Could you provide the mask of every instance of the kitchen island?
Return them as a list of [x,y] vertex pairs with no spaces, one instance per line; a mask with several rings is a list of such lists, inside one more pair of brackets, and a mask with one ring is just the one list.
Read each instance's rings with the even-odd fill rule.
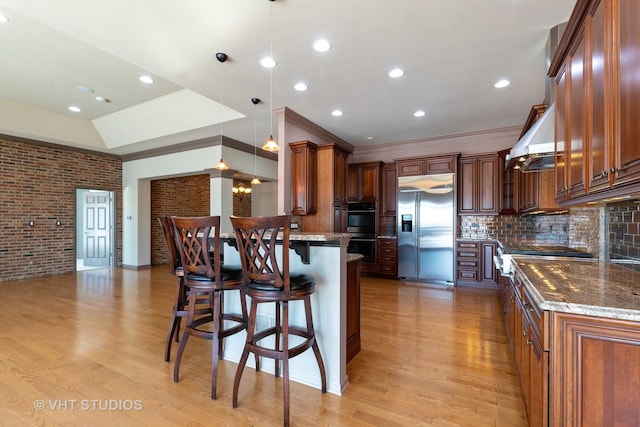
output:
[[[316,281],[315,291],[311,298],[314,326],[318,344],[325,364],[327,380],[327,391],[340,396],[348,384],[348,378],[346,373],[347,353],[347,263],[350,259],[347,249],[349,233],[297,233],[291,232],[290,239],[289,258],[291,271],[308,274],[314,277]],[[290,379],[317,388],[321,386],[320,376],[313,352],[310,350],[290,360]],[[225,338],[224,358],[237,363],[240,358],[246,336],[244,332]],[[235,246],[235,235],[231,233],[221,233],[221,237],[224,242],[224,263],[230,265],[240,265],[239,254]],[[261,304],[257,321],[259,329],[272,325],[275,317],[273,304]],[[305,315],[302,301],[292,301],[290,305],[290,323],[305,326]],[[225,306],[232,311],[239,305],[239,299],[234,293],[225,297]],[[261,371],[274,373],[274,363],[264,362],[261,367]],[[251,356],[246,365],[256,368]],[[293,341],[299,337],[292,336],[289,340]]]
[[513,277],[501,282],[505,305],[505,319],[520,379],[530,426],[640,425],[640,363],[640,273],[614,263],[594,260],[523,256],[513,258]]

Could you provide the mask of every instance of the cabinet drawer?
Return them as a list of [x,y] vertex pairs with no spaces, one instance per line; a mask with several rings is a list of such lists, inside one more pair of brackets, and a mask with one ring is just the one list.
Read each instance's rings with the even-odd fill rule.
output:
[[476,251],[459,251],[457,254],[457,258],[478,258],[478,252]]
[[385,263],[380,263],[379,266],[379,273],[381,274],[396,275],[397,273],[397,265],[392,263],[389,264]]
[[389,239],[379,238],[378,241],[380,247],[394,247],[394,248],[398,245],[395,243],[397,243],[396,239]]
[[394,255],[394,257],[397,253],[397,249],[394,245],[394,247],[386,247],[382,246],[381,248],[379,245],[378,250],[378,254],[381,255]]
[[473,249],[478,250],[479,246],[479,242],[457,241],[457,248],[460,249]]
[[397,257],[395,254],[393,255],[379,254],[378,259],[379,262],[382,263],[396,263],[397,261]]
[[461,259],[457,260],[457,266],[460,268],[468,268],[477,269],[480,263],[476,260],[470,260],[468,259],[460,260]]
[[463,281],[474,281],[474,282],[478,280],[478,270],[466,269],[458,269],[457,272],[457,279]]

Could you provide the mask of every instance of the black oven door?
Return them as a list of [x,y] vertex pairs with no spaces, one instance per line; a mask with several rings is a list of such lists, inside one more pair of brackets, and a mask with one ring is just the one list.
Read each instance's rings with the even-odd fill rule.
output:
[[375,228],[375,211],[348,211],[347,230],[349,233],[364,234],[374,235],[376,231]]
[[375,263],[376,248],[375,245],[375,238],[361,237],[352,237],[350,240],[347,251],[349,253],[357,253],[363,255],[361,262],[368,263]]

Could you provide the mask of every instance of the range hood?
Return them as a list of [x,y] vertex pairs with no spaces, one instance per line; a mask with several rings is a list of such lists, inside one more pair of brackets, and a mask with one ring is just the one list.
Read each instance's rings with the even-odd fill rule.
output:
[[555,104],[551,104],[542,115],[518,141],[511,149],[509,165],[523,172],[545,170],[554,168],[555,160],[555,131],[554,118]]

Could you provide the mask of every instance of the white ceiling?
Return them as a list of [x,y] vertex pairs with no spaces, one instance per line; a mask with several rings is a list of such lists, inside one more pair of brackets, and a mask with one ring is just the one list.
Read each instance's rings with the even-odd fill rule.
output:
[[[265,0],[0,0],[0,10],[11,22],[0,25],[0,133],[72,145],[120,155],[221,134],[251,144],[264,141],[270,132],[270,71],[259,66],[259,59],[269,54],[271,44],[278,65],[273,71],[273,108],[288,107],[357,147],[522,125],[532,105],[544,101],[545,60],[544,48],[549,28],[568,20],[576,0],[279,0],[272,2]],[[333,48],[323,54],[310,48],[317,37],[329,39]],[[405,76],[392,80],[386,73],[395,66],[405,70]],[[140,84],[137,77],[145,73],[156,79],[153,85]],[[302,79],[310,88],[305,92],[296,92],[292,86]],[[498,91],[492,85],[504,77],[512,84]],[[226,52],[230,59],[222,65],[215,58],[215,52]],[[78,85],[95,89],[93,95],[79,92]],[[83,110],[75,114],[66,109],[73,103]],[[427,116],[416,119],[412,113],[421,108]],[[95,95],[110,99],[109,103],[96,103]],[[345,112],[340,118],[330,115],[335,108]],[[260,98],[263,102],[255,107],[251,97]]]

